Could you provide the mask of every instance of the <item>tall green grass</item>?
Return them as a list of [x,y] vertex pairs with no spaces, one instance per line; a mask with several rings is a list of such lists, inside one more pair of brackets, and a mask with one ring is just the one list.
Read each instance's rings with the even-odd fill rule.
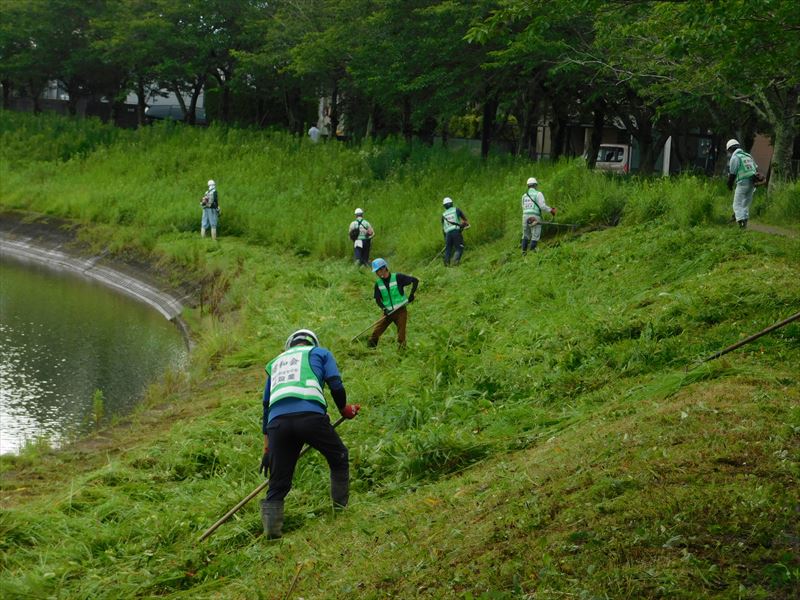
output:
[[[171,122],[133,131],[118,131],[91,120],[83,121],[1,112],[0,117],[0,172],[3,182],[2,206],[139,229],[145,246],[151,247],[158,235],[199,230],[199,201],[208,178],[217,180],[222,210],[220,233],[324,258],[347,255],[351,247],[345,233],[355,207],[362,207],[376,230],[375,253],[418,261],[435,254],[441,247],[440,213],[442,197],[451,196],[474,224],[466,236],[468,245],[479,246],[502,238],[513,244],[519,237],[519,203],[527,176],[536,175],[549,204],[559,207],[559,220],[588,227],[659,220],[683,227],[726,221],[731,198],[720,182],[693,177],[645,180],[617,178],[586,170],[580,161],[545,164],[497,157],[485,163],[468,154],[396,141],[353,147],[334,143],[315,145],[287,134],[212,127],[200,130]],[[767,202],[757,199],[754,211],[765,218],[782,219],[796,229],[800,220],[796,210],[798,189],[795,183]]]
[[[584,597],[789,598],[800,580],[793,549],[799,392],[800,326],[795,323],[710,365],[685,371],[699,359],[798,310],[798,241],[722,226],[730,198],[718,183],[695,179],[622,181],[587,171],[575,162],[535,166],[505,158],[490,161],[397,143],[355,148],[333,144],[314,146],[282,134],[169,126],[138,131],[84,159],[44,162],[54,175],[48,186],[26,178],[40,161],[2,161],[3,205],[93,221],[86,239],[188,266],[174,276],[205,274],[206,309],[188,308],[185,315],[198,339],[189,372],[152,388],[147,403],[175,411],[156,422],[145,410],[100,453],[75,448],[52,454],[39,445],[17,458],[0,458],[8,507],[0,511],[0,591],[4,597],[125,598],[284,598],[300,565],[296,594],[305,598],[529,598]],[[362,414],[339,429],[350,450],[353,481],[352,505],[343,516],[330,513],[327,464],[311,452],[299,464],[287,505],[286,538],[275,545],[261,540],[257,501],[250,504],[203,545],[195,543],[199,534],[259,483],[261,395],[266,361],[279,352],[288,331],[310,326],[337,358],[351,402],[363,404]],[[345,231],[356,205],[378,229],[375,252],[389,256],[391,269],[417,275],[422,281],[409,315],[409,349],[398,351],[391,329],[374,351],[350,338],[377,318],[370,273],[352,266]],[[523,260],[517,249],[520,183],[533,173],[563,220],[585,225],[581,235],[551,237]],[[429,259],[442,247],[438,220],[444,195],[452,196],[473,222],[462,267],[447,270]],[[197,236],[197,196],[210,176],[218,180],[224,232],[217,246]],[[141,190],[135,203],[112,190]]]

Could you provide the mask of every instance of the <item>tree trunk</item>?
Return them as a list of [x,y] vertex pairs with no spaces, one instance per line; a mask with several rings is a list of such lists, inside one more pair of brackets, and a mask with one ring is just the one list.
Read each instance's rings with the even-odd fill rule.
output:
[[648,120],[643,119],[638,129],[633,134],[638,142],[640,155],[639,172],[644,175],[650,175],[654,173],[657,155],[656,148],[656,142],[653,131],[652,123]]
[[221,89],[220,116],[221,121],[225,123],[230,122],[231,100],[231,94],[229,86],[229,82],[231,77],[231,72],[227,69],[217,69],[217,77],[216,77]]
[[3,91],[2,98],[2,105],[3,109],[10,109],[10,103],[11,89],[12,85],[10,79],[3,79],[2,82]]
[[424,120],[420,128],[419,135],[420,138],[426,145],[431,146],[433,145],[437,126],[437,120],[431,116],[427,116]]
[[339,124],[338,99],[338,79],[333,84],[331,95],[330,118],[330,126],[329,139],[336,139]]
[[413,130],[411,120],[411,114],[412,110],[410,96],[404,96],[402,104],[402,132],[407,143],[411,144],[413,140]]
[[485,160],[488,156],[492,139],[494,134],[496,114],[499,102],[496,94],[492,93],[487,98],[483,106],[483,114],[481,134],[481,155]]
[[196,77],[193,87],[192,94],[190,100],[189,110],[186,116],[188,124],[192,125],[196,125],[196,112],[199,96],[205,85],[207,77],[204,75]]
[[523,98],[522,120],[519,143],[515,154],[519,156],[524,155],[531,159],[535,158],[536,150],[537,117],[536,104],[534,100],[529,101],[524,93]]
[[365,126],[364,139],[370,139],[373,133],[375,113],[376,111],[376,103],[373,101],[370,106],[369,112],[366,124]]
[[564,117],[556,111],[550,123],[551,139],[550,160],[555,161],[562,157],[565,142],[566,124]]
[[145,125],[145,120],[146,100],[144,79],[138,76],[136,84],[137,104],[137,122],[139,126]]
[[188,110],[185,101],[183,97],[182,92],[180,85],[177,81],[174,81],[172,90],[176,97],[182,110],[184,117],[184,121],[188,116]]
[[69,98],[67,105],[69,114],[71,116],[77,116],[77,106],[79,98],[78,94],[76,89],[69,85],[66,86],[66,87]]
[[688,125],[686,115],[680,117],[667,134],[672,137],[672,152],[677,156],[680,173],[684,173],[692,170],[694,160],[696,152],[692,151],[689,146],[690,140],[688,133]]
[[587,150],[587,166],[590,170],[595,168],[597,156],[602,142],[603,130],[605,123],[605,114],[606,108],[604,100],[597,100],[593,106],[593,127],[590,139],[590,144]]
[[284,86],[282,96],[283,96],[285,115],[286,113],[286,124],[290,131],[294,131],[296,127],[296,117],[293,108],[293,104],[290,98],[290,92],[288,88]]
[[33,110],[34,114],[38,114],[42,112],[40,101],[40,94],[41,90],[32,79],[28,81],[29,92],[33,101]]
[[[783,108],[779,116],[780,121],[773,124],[775,134],[773,144],[774,149],[771,167],[771,173],[769,187],[770,191],[783,182],[789,180],[792,176],[792,159],[794,139],[797,134],[797,113],[800,106],[800,84],[788,92]],[[762,169],[767,170],[765,165]]]

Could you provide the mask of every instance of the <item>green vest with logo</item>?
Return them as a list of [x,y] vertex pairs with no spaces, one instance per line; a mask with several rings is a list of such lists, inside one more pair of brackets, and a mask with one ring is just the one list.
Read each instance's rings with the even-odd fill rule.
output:
[[443,229],[444,233],[458,229],[460,229],[460,219],[458,218],[457,211],[458,210],[455,206],[451,206],[451,207],[445,210],[443,214]]
[[384,307],[392,311],[408,303],[408,299],[401,293],[396,279],[397,275],[393,273],[390,276],[388,286],[388,292],[386,288],[387,287],[383,279],[378,278],[376,285],[377,285],[381,295],[381,301]]
[[542,216],[541,209],[535,200],[540,192],[536,191],[535,190],[532,196],[529,189],[523,196],[522,200],[523,216],[531,216],[540,217]]
[[310,364],[309,355],[313,346],[295,346],[284,352],[267,364],[265,369],[270,379],[270,407],[279,401],[289,397],[319,402],[323,407],[327,407],[321,386]]
[[738,148],[734,153],[739,158],[736,176],[737,183],[756,174],[757,168],[754,159],[749,154]]

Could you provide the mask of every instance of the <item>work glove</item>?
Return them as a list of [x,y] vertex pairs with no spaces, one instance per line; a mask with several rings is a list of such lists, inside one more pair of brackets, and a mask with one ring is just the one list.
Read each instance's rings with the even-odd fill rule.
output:
[[266,477],[268,477],[269,464],[270,460],[270,456],[269,449],[266,449],[263,454],[259,470],[260,474],[261,472]]
[[556,215],[557,211],[558,210],[554,207],[553,206],[550,210],[551,214],[554,216]]
[[347,404],[341,412],[342,416],[346,419],[353,419],[358,413],[360,409],[360,404]]

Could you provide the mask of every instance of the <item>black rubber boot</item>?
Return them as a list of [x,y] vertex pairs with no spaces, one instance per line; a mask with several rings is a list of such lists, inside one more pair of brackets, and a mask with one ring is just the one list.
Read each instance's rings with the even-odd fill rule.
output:
[[536,240],[531,240],[530,245],[530,249],[531,251],[535,251],[537,247],[538,241]]
[[525,255],[527,254],[528,246],[528,240],[523,238],[521,244],[522,250],[522,254]]
[[335,509],[342,509],[347,506],[349,499],[349,471],[331,473],[331,496],[333,503]]
[[281,537],[284,518],[284,504],[283,500],[275,501],[261,500],[261,512],[262,522],[264,529],[265,536],[269,539],[277,539]]
[[748,219],[744,219],[739,221],[738,220],[738,224],[740,228],[741,229],[745,229],[747,226]]

